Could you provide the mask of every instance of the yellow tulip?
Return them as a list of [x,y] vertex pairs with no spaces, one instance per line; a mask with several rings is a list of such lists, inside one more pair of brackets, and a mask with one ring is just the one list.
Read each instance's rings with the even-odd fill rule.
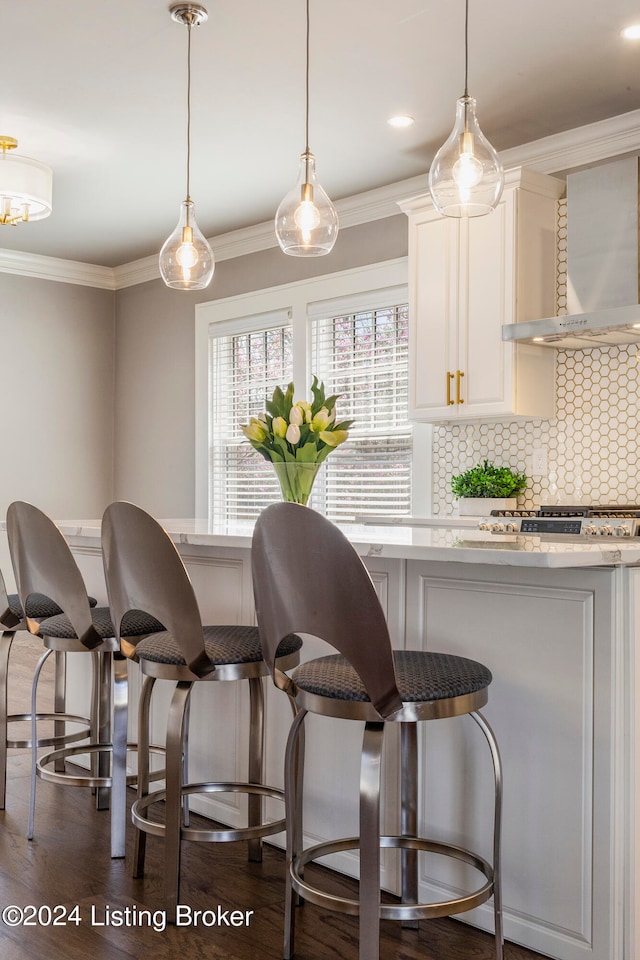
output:
[[275,417],[272,422],[272,429],[274,434],[279,437],[284,438],[286,434],[287,430],[287,424],[283,417]]
[[327,445],[335,448],[336,447],[346,441],[349,435],[349,432],[345,430],[338,430],[332,431],[324,430],[319,433],[320,439],[324,441]]
[[326,407],[322,407],[313,418],[311,424],[311,429],[315,432],[326,431],[331,422],[331,417],[327,408]]
[[249,424],[241,426],[241,429],[247,439],[251,441],[262,442],[266,437],[268,432],[266,424],[264,424],[256,418],[250,418]]

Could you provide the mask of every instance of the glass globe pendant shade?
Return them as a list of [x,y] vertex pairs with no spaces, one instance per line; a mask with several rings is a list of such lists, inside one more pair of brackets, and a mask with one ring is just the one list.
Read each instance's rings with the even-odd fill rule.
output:
[[275,215],[275,231],[281,249],[288,255],[303,257],[321,256],[327,254],[332,250],[338,234],[339,222],[337,211],[326,193],[317,180],[315,169],[315,158],[310,152],[301,154],[298,180],[281,202]]
[[191,200],[186,200],[181,205],[179,221],[175,229],[166,241],[161,250],[159,260],[160,273],[166,285],[174,289],[187,290],[198,290],[206,288],[213,275],[215,264],[213,252],[209,244],[199,229],[195,218],[194,205]]
[[481,131],[476,118],[476,100],[466,95],[457,100],[455,125],[449,137],[434,157],[429,174],[429,188],[435,207],[444,215],[450,217],[472,217],[485,215],[495,208],[501,196],[504,184],[504,172],[497,153]]

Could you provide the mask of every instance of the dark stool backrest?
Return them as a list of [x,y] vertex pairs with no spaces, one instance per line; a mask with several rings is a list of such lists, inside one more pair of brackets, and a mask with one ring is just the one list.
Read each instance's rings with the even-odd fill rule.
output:
[[189,668],[196,676],[203,677],[213,672],[215,667],[206,654],[201,617],[191,581],[182,560],[168,534],[156,520],[138,506],[127,502],[114,502],[105,510],[102,523],[102,544],[104,567],[111,612],[118,638],[125,615],[131,610],[141,610],[158,620],[175,639]]
[[[102,644],[103,639],[95,629],[84,581],[66,540],[58,528],[48,516],[32,504],[16,500],[7,510],[7,533],[14,573],[23,610],[29,610],[29,597],[38,593],[50,598],[58,605],[70,621],[77,636],[89,650]],[[40,632],[40,623],[26,616],[26,621],[30,631],[36,635]]]
[[360,677],[374,706],[381,717],[387,717],[403,706],[397,687],[390,639],[384,614],[371,579],[359,556],[344,535],[334,524],[312,509],[295,503],[284,502],[271,505],[262,512],[256,523],[252,546],[252,564],[255,602],[264,658],[277,685],[292,693],[292,681],[275,667],[276,650],[283,638],[291,633],[307,633],[326,641],[347,658]]

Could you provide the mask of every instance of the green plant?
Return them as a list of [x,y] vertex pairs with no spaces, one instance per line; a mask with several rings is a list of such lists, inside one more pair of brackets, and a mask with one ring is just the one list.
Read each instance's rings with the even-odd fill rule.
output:
[[456,498],[471,498],[514,497],[523,492],[527,485],[527,478],[525,474],[520,474],[507,467],[497,467],[485,460],[484,462],[459,475],[453,476],[451,480],[451,488]]

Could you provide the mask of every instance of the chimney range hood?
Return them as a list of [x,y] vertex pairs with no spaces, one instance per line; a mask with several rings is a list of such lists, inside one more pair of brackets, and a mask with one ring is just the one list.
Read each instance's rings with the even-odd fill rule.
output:
[[503,341],[522,342],[559,349],[587,349],[595,347],[640,343],[640,220],[639,157],[628,157],[570,175],[567,180],[567,315],[502,326]]

